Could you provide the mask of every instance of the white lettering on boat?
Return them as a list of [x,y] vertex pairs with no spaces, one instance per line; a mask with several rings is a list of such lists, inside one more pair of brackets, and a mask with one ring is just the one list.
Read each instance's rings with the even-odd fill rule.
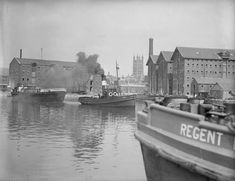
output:
[[221,142],[221,138],[223,134],[224,133],[208,130],[203,128],[199,128],[192,125],[182,124],[181,123],[180,135],[190,138],[192,138],[199,141],[208,143],[218,145],[216,146],[220,146]]

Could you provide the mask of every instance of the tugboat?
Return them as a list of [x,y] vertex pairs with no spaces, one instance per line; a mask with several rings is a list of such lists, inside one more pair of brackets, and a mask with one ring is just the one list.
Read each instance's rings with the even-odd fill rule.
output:
[[162,180],[160,181],[190,180],[231,181],[235,180],[235,102],[226,102],[222,105],[203,104],[201,100],[196,103],[188,102],[186,98],[168,97],[158,104],[154,103],[148,104],[144,110],[137,113],[137,130],[135,134],[140,143],[144,161],[145,169],[148,181]]
[[114,89],[105,89],[102,96],[90,97],[80,97],[79,100],[80,103],[86,105],[96,105],[105,106],[120,107],[131,106],[135,106],[135,95],[121,95]]
[[115,87],[109,88],[104,88],[104,86],[102,86],[102,95],[100,95],[93,97],[80,97],[78,101],[82,104],[87,105],[93,105],[117,107],[135,106],[135,103],[136,95],[121,95],[121,93],[118,81],[119,80],[118,75],[118,71],[119,67],[118,66],[116,62],[116,64],[117,82]]
[[50,89],[42,89],[35,86],[29,86],[25,87],[23,86],[21,87],[15,87],[11,92],[11,96],[12,96],[14,100],[24,101],[35,102],[63,102],[66,93],[66,89],[62,88]]

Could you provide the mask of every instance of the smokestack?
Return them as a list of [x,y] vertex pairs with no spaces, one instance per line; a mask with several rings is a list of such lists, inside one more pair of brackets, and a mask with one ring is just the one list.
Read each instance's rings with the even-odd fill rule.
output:
[[20,58],[22,58],[22,49],[20,49]]
[[149,38],[149,56],[152,55],[153,55],[153,38]]

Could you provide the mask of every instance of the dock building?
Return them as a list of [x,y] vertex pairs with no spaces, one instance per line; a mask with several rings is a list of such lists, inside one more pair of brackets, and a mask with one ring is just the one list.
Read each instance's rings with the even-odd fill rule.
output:
[[[235,72],[235,50],[223,49],[196,48],[186,47],[176,47],[175,51],[174,51],[171,59],[173,63],[173,94],[178,95],[186,95],[199,94],[201,90],[202,90],[204,94],[209,94],[210,89],[204,88],[209,86],[211,88],[214,84],[219,83],[221,79],[225,79],[232,84],[234,84]],[[201,89],[197,89],[198,85]]]
[[167,95],[165,94],[172,95],[172,91],[173,89],[172,85],[173,77],[172,78],[173,68],[172,70],[173,63],[171,59],[173,52],[169,51],[161,51],[158,57],[157,64],[157,71],[158,77],[157,75],[158,81],[157,79],[158,86],[157,84],[158,89],[158,93],[160,94]]
[[66,62],[62,61],[46,60],[37,59],[25,58],[20,58],[14,57],[9,66],[9,84],[11,88],[13,88],[20,85],[29,86],[37,86],[41,87],[43,84],[45,80],[43,79],[47,78],[43,74],[48,70],[53,67],[60,67],[61,69],[70,71],[71,70],[75,67],[76,63],[77,62]]

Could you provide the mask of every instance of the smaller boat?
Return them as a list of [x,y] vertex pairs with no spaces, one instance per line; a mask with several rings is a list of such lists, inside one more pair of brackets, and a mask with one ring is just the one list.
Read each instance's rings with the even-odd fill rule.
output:
[[42,89],[38,87],[34,86],[28,86],[26,87],[15,87],[11,92],[11,96],[12,96],[14,100],[34,102],[63,102],[66,93],[66,89],[62,88],[46,89]]

